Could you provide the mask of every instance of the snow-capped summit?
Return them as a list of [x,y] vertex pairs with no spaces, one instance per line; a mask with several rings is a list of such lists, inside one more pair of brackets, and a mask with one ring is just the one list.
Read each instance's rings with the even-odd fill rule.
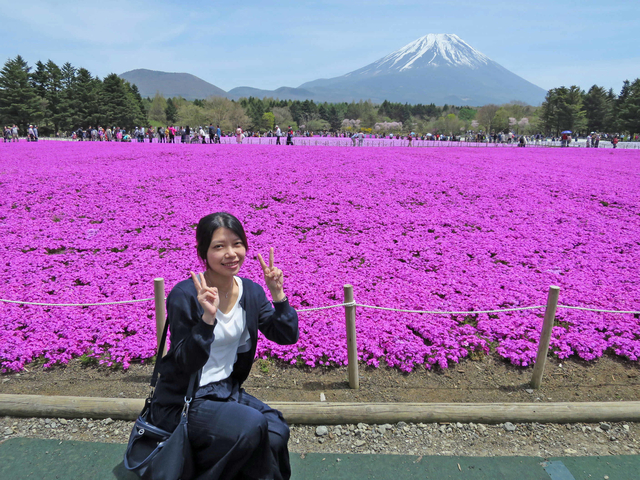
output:
[[299,87],[319,97],[342,101],[370,99],[376,102],[386,100],[397,102],[466,105],[478,106],[489,103],[505,103],[516,100],[539,106],[547,92],[511,72],[472,47],[455,34],[428,34],[368,65],[341,76],[304,83]]
[[427,34],[357,72],[362,74],[372,72],[394,71],[401,72],[406,70],[430,66],[461,66],[475,68],[487,65],[491,60],[483,54],[472,47],[454,34]]

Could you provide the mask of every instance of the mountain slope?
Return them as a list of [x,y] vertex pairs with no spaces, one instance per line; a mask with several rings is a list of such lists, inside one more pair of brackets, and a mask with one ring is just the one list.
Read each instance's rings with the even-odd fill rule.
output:
[[203,80],[193,75],[185,73],[173,73],[149,70],[145,69],[136,69],[119,75],[120,77],[137,86],[142,97],[153,97],[156,92],[160,92],[165,98],[181,96],[187,100],[204,99],[210,96],[226,96],[226,92],[218,87]]
[[338,98],[346,101],[362,99],[370,99],[376,102],[386,100],[411,103],[421,103],[482,105],[488,103],[505,103],[516,99],[534,105],[540,104],[544,99],[546,91],[514,74],[473,48],[456,35],[446,34],[428,34],[373,63],[342,76],[304,83],[298,88],[307,90],[319,96]]
[[229,99],[237,100],[243,97],[254,97],[259,98],[270,97],[278,99],[282,99],[299,100],[303,101],[309,99],[322,101],[318,96],[318,98],[310,91],[298,88],[286,87],[281,87],[275,90],[266,90],[250,87],[243,86],[234,88],[228,91],[226,95]]

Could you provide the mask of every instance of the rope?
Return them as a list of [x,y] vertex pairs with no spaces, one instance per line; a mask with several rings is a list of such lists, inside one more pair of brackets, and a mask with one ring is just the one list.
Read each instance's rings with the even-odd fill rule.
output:
[[0,299],[0,302],[4,302],[8,303],[28,305],[47,306],[67,306],[65,307],[74,306],[82,307],[91,306],[112,305],[145,302],[154,300],[154,298],[145,299],[124,301],[109,302],[101,303],[75,304],[52,304],[48,303],[28,302],[17,301],[2,299]]
[[[321,307],[295,309],[299,312],[317,311],[342,307],[357,307],[396,312],[407,313],[435,314],[440,315],[484,314],[530,310],[545,308],[545,305],[504,309],[487,310],[453,311],[425,310],[420,310],[400,309],[361,304],[350,302]],[[155,300],[154,298],[149,298],[145,299],[98,303],[76,304],[57,304],[33,302],[26,302],[3,299],[0,299],[0,302],[28,305],[62,307],[69,307],[76,306],[81,307],[126,304],[145,302]],[[633,314],[640,314],[640,311],[624,311],[600,309],[595,309],[586,307],[582,307],[558,305],[556,308],[561,309],[570,309],[606,313]]]
[[560,306],[560,305],[556,307],[558,308],[571,309],[587,311],[601,312],[608,313],[612,313],[635,314],[640,314],[640,311],[618,311],[614,310],[594,309],[584,307],[566,306]]
[[296,309],[297,312],[312,311],[322,310],[341,307],[346,306],[359,306],[354,302],[350,302],[352,303],[345,303],[328,306],[322,307],[307,308],[301,309]]
[[356,304],[356,306],[381,310],[402,312],[407,313],[415,313],[438,314],[472,314],[495,313],[512,311],[516,311],[538,309],[545,307],[543,306],[538,306],[515,308],[509,309],[477,311],[428,311],[416,310],[394,309],[390,308],[367,305]]

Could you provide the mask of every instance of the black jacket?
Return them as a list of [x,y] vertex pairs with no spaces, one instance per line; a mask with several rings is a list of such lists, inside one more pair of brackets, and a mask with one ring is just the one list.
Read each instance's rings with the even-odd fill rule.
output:
[[[210,347],[214,340],[214,327],[201,320],[204,310],[197,300],[197,293],[191,278],[177,284],[170,293],[167,299],[167,315],[169,323],[171,346],[166,356],[160,360],[159,370],[160,374],[156,387],[154,397],[155,407],[174,418],[176,424],[183,406],[190,375],[204,366],[209,358]],[[263,288],[249,279],[242,278],[243,286],[243,294],[240,300],[240,305],[246,313],[246,322],[250,335],[249,350],[242,353],[238,352],[231,376],[241,385],[247,378],[253,363],[257,345],[258,329],[270,340],[282,345],[296,344],[299,336],[297,312],[286,300],[273,306],[267,299]]]

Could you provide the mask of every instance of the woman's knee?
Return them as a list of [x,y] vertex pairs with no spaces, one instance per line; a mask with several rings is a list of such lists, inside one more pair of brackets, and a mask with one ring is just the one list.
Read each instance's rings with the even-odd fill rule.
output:
[[273,431],[269,431],[269,440],[271,448],[276,452],[282,451],[288,448],[289,435],[289,431],[287,428],[286,432],[277,431],[277,432]]
[[259,447],[268,437],[269,433],[267,420],[263,415],[258,412],[248,415],[242,420],[242,427],[239,433],[238,440],[245,448],[252,450]]
[[269,438],[270,444],[274,451],[279,451],[287,448],[287,446],[290,436],[290,430],[287,424],[283,421],[279,422],[273,422],[269,424]]

